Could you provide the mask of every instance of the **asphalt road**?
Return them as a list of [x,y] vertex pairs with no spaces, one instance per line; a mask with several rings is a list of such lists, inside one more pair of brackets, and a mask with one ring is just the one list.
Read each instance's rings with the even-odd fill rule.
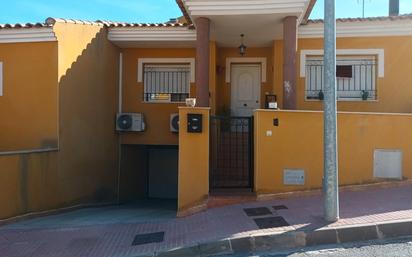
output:
[[329,245],[324,247],[308,248],[291,252],[277,252],[253,255],[239,255],[235,257],[315,257],[365,257],[412,257],[412,238],[401,239],[386,241],[373,241],[367,242],[336,245]]

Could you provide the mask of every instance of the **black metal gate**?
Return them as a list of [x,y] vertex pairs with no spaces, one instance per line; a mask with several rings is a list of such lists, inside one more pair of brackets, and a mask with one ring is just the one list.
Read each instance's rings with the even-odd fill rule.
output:
[[229,188],[248,188],[252,189],[253,185],[253,117],[211,116],[210,125],[211,123],[210,134],[210,161],[210,190]]

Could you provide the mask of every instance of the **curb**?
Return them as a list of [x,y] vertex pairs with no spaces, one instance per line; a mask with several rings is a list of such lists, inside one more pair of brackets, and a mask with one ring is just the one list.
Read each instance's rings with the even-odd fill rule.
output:
[[412,236],[412,220],[403,221],[356,226],[321,229],[317,230],[301,231],[297,230],[283,233],[251,236],[236,238],[225,239],[217,241],[205,243],[201,243],[193,246],[145,255],[140,255],[135,257],[175,257],[179,256],[192,257],[201,257],[221,255],[243,254],[264,252],[276,250],[290,250],[298,248],[321,245],[347,243],[353,242],[395,238],[399,237]]

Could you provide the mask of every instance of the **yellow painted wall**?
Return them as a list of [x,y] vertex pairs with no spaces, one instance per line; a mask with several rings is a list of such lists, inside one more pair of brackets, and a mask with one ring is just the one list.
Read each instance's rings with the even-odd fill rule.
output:
[[[412,36],[394,36],[392,37],[375,37],[353,38],[337,38],[337,49],[384,49],[385,53],[385,77],[377,79],[377,87],[378,101],[338,101],[338,110],[343,111],[376,112],[407,113],[412,113],[412,89],[410,81],[412,81],[412,64],[410,61],[412,58]],[[318,101],[305,101],[304,91],[305,89],[305,80],[299,76],[299,68],[300,62],[299,58],[300,50],[309,49],[323,49],[323,39],[299,39],[298,44],[297,71],[297,87],[298,91],[297,98],[297,109],[306,110],[322,110],[322,102]],[[283,41],[274,41],[275,72],[274,76],[275,84],[275,91],[282,92],[283,56]],[[283,101],[280,97],[280,103]]]
[[[216,68],[217,72],[216,79],[216,105],[217,113],[222,114],[230,114],[231,88],[230,83],[226,83],[225,79],[226,69],[229,67],[226,67],[226,58],[235,57],[240,57],[239,53],[237,48],[217,48],[216,53]],[[272,46],[265,48],[248,48],[244,57],[267,57],[267,81],[264,83],[262,83],[261,90],[261,99],[260,103],[262,108],[264,107],[265,93],[278,93],[273,91],[273,50]]]
[[[143,83],[137,83],[138,58],[195,58],[196,54],[195,49],[190,48],[172,49],[131,48],[129,49],[122,49],[123,55],[123,76],[124,80],[123,87],[123,112],[138,112],[144,114],[146,125],[146,131],[137,133],[124,133],[122,136],[122,144],[141,144],[164,145],[178,145],[178,135],[170,131],[170,114],[174,113],[178,113],[178,107],[186,104],[170,103],[144,103],[143,94]],[[192,83],[190,96],[195,98],[195,87]]]
[[91,25],[56,23],[54,28],[59,44],[59,104],[60,148],[58,166],[61,181],[60,191],[64,198],[66,203],[78,203],[113,200],[116,193],[116,183],[118,171],[118,137],[115,131],[115,117],[117,105],[118,63],[119,49],[107,40],[107,29],[100,26]]
[[[323,113],[312,111],[271,111],[257,110],[255,114],[255,188],[258,194],[314,189],[321,187],[323,172]],[[399,149],[403,151],[403,177],[412,178],[412,123],[412,115],[404,114],[397,115],[373,113],[339,113],[338,118],[339,171],[340,185],[349,185],[377,181],[373,176],[373,155],[375,149]],[[283,186],[283,169],[305,169],[306,184],[302,186]],[[273,126],[273,118],[279,118],[279,127]],[[272,136],[266,136],[266,131],[272,131]]]
[[[1,127],[1,148],[7,143],[14,148],[6,150],[20,150],[24,148],[56,147],[59,140],[59,151],[27,154],[0,155],[0,187],[3,191],[0,195],[0,219],[7,218],[23,214],[82,204],[114,201],[116,194],[118,167],[118,137],[114,130],[115,124],[118,60],[118,49],[107,40],[107,32],[103,27],[88,25],[58,23],[53,27],[59,43],[7,44],[0,44],[0,55],[4,62],[6,69],[5,98],[0,97],[0,110],[1,118],[8,119],[10,123],[0,123],[10,127],[15,126],[15,131],[10,131]],[[3,132],[8,132],[9,141],[2,140]],[[24,115],[28,117],[24,124],[18,122]],[[6,109],[10,116],[3,116]],[[26,134],[20,129],[27,129]]]
[[[193,108],[179,107],[180,122],[179,143],[179,166],[178,189],[178,211],[180,212],[202,203],[207,199],[209,190],[209,120],[210,108]],[[203,129],[202,133],[187,133],[187,113],[202,114],[203,116]]]
[[14,43],[0,44],[0,62],[3,62],[3,96],[0,96],[0,152],[9,151],[48,148],[57,148],[58,144],[57,99],[58,90],[57,79],[57,42],[39,42],[35,43]]
[[22,214],[54,208],[61,205],[65,198],[60,194],[59,185],[59,174],[57,171],[57,152],[46,152],[44,153],[27,154],[4,156],[0,156],[0,165],[1,169],[0,178],[0,186],[1,190],[0,199],[0,219],[6,218]]

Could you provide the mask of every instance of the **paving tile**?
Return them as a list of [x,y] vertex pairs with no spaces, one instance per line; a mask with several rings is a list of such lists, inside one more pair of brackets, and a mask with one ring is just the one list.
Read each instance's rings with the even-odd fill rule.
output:
[[[212,209],[184,218],[174,218],[162,219],[154,216],[154,212],[132,210],[130,213],[123,209],[118,217],[113,207],[97,208],[68,215],[44,217],[41,221],[27,221],[23,224],[17,223],[10,226],[0,227],[0,248],[2,256],[60,257],[89,256],[111,257],[115,256],[130,257],[144,255],[152,256],[154,252],[160,252],[192,245],[197,245],[226,238],[239,237],[249,238],[266,233],[287,233],[291,231],[315,231],[306,238],[309,245],[318,242],[328,242],[333,243],[339,241],[346,241],[374,237],[373,229],[352,234],[349,230],[338,233],[333,230],[326,235],[316,231],[323,228],[339,229],[343,226],[354,226],[395,220],[412,219],[412,203],[409,199],[412,191],[412,186],[401,186],[391,188],[352,192],[344,192],[340,194],[341,219],[337,223],[328,224],[323,221],[323,201],[320,195],[314,196],[240,204]],[[280,227],[273,226],[260,230],[254,220],[265,217],[245,215],[244,209],[260,208],[264,206],[271,206],[269,210],[274,216],[278,210],[290,226],[285,225]],[[390,236],[400,236],[408,234],[412,229],[412,225],[404,223],[398,226],[379,225],[380,233]],[[131,246],[136,235],[165,231],[163,242],[143,244]],[[233,241],[232,248],[240,252],[246,250],[254,244],[251,240]],[[261,244],[263,249],[269,241],[262,239]],[[289,208],[277,210],[274,206],[285,206]],[[100,217],[97,221],[92,222],[93,216]],[[190,254],[198,255],[196,248]],[[132,216],[141,214],[140,219]],[[150,219],[143,219],[151,215]],[[77,222],[71,219],[76,217]]]

